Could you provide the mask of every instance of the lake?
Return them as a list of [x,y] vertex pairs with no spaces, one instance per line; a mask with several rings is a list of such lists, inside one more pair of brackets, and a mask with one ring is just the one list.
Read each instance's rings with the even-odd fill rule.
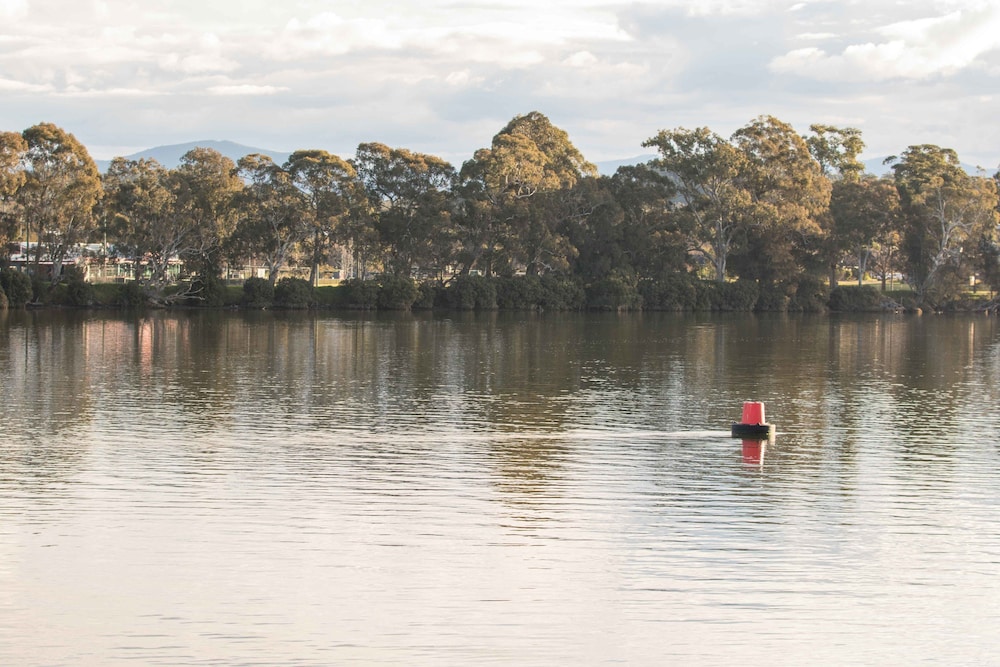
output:
[[[843,316],[628,314],[367,314],[0,311],[0,665],[613,665],[996,664],[1000,638],[1000,321],[993,316]],[[746,400],[762,400],[778,434],[770,444],[729,438]]]

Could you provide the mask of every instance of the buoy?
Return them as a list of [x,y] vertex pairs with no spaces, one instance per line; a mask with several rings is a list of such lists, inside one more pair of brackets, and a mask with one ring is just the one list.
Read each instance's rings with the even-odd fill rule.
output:
[[763,402],[748,402],[743,403],[741,422],[732,424],[731,437],[736,438],[756,438],[764,440],[773,439],[775,430],[773,424],[768,424],[765,419],[765,410]]

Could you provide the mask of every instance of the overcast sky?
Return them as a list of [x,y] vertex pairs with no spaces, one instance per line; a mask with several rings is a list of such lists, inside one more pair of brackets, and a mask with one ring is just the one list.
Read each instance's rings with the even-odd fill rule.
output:
[[661,129],[706,126],[725,136],[760,114],[772,114],[805,134],[812,122],[859,127],[867,144],[866,158],[898,153],[911,144],[930,143],[956,149],[963,161],[994,169],[1000,160],[1000,0],[410,0],[0,0],[0,130],[20,131],[38,122],[52,122],[75,134],[98,159],[154,146],[206,139],[224,139],[275,150],[322,148],[350,158],[359,142],[375,141],[444,157],[458,166],[517,114],[537,110],[547,115],[591,161],[625,158],[647,152],[640,144]]

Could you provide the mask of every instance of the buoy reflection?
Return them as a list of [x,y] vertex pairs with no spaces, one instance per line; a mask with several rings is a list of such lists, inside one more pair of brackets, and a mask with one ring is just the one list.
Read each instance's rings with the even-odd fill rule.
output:
[[762,465],[768,440],[749,439],[742,439],[742,453],[743,461],[745,464]]

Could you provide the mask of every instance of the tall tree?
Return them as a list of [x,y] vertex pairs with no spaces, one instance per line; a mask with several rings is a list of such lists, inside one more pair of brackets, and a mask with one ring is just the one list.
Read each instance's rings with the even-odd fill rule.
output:
[[514,219],[527,216],[527,200],[545,186],[545,156],[527,136],[499,134],[494,137],[491,148],[478,149],[473,157],[462,165],[456,190],[460,213],[455,220],[459,246],[458,257],[465,274],[476,265],[488,275],[492,275],[500,264],[510,265],[512,260],[510,251],[514,246]]
[[753,222],[752,241],[742,259],[742,275],[771,283],[786,279],[798,269],[816,263],[821,254],[824,231],[820,224],[821,217],[828,209],[832,184],[811,154],[805,141],[787,124],[771,116],[761,116],[735,132],[732,141],[748,162],[740,180],[750,195],[751,205],[748,212]]
[[22,135],[27,145],[25,158],[26,182],[21,189],[24,220],[27,226],[34,225],[40,242],[35,259],[37,267],[43,243],[53,264],[52,271],[52,282],[59,280],[63,264],[71,250],[95,228],[94,208],[101,194],[100,176],[96,165],[84,146],[71,134],[50,123],[41,123],[25,130]]
[[[833,182],[834,195],[840,187],[860,182],[865,166],[857,159],[865,145],[861,137],[861,131],[855,128],[842,128],[829,125],[816,124],[809,126],[812,134],[804,138],[813,157],[820,166],[823,174]],[[840,267],[847,255],[856,251],[856,239],[847,239],[838,227],[838,221],[830,211],[819,215],[818,221],[825,232],[820,251],[829,270],[829,283],[831,288],[836,287],[839,279]],[[856,193],[850,187],[846,187],[841,194]],[[863,278],[863,269],[859,278]]]
[[235,198],[242,190],[243,184],[236,172],[236,166],[231,159],[210,148],[197,147],[182,156],[179,167],[173,172],[173,186],[178,214],[190,220],[192,234],[185,252],[186,264],[190,271],[204,277],[220,277],[222,266],[222,248],[235,229],[236,215],[234,204]]
[[[120,231],[117,246],[119,252],[124,252],[133,261],[137,281],[152,287],[162,288],[167,284],[169,261],[177,257],[185,233],[177,228],[178,219],[170,172],[155,160],[147,159],[131,160],[119,157],[113,160],[103,179],[106,209],[117,218],[116,228]],[[142,268],[148,269],[149,276],[144,275]]]
[[676,188],[676,196],[680,204],[676,213],[687,236],[690,251],[701,256],[712,265],[715,281],[722,282],[726,279],[729,256],[740,234],[748,223],[747,215],[752,205],[751,193],[744,182],[744,175],[749,166],[747,156],[732,144],[707,128],[688,129],[679,128],[672,130],[663,130],[642,144],[646,147],[655,147],[661,155],[649,165],[672,180]]
[[335,243],[347,241],[342,224],[353,207],[358,204],[359,190],[354,167],[337,156],[321,150],[300,150],[291,155],[284,167],[291,177],[293,182],[305,194],[312,234],[305,242],[310,260],[310,281],[314,286],[317,282],[319,265],[329,260],[329,252]]
[[[527,274],[534,275],[553,270],[566,270],[577,251],[570,241],[567,226],[579,224],[592,209],[591,204],[577,196],[586,190],[574,190],[581,180],[598,176],[596,166],[586,160],[570,140],[568,133],[553,124],[544,114],[533,111],[515,117],[494,137],[491,156],[495,163],[493,170],[502,185],[517,196],[514,202],[515,209],[509,217],[511,223],[507,246],[511,260],[524,267]],[[528,196],[532,198],[530,207],[526,205]]]
[[466,270],[477,264],[489,275],[497,271],[514,271],[517,264],[532,275],[553,268],[565,269],[571,256],[575,253],[564,229],[581,211],[564,206],[571,201],[554,193],[571,191],[581,179],[597,177],[596,167],[587,161],[570,140],[568,134],[538,111],[514,117],[492,140],[490,148],[479,149],[462,167],[459,191],[464,214],[458,221],[459,238]]
[[932,145],[911,145],[893,166],[895,182],[900,194],[904,218],[904,245],[908,269],[908,279],[921,299],[944,299],[953,295],[972,268],[964,265],[967,257],[973,256],[973,247],[986,230],[992,230],[997,223],[997,187],[994,179],[971,176],[963,170],[956,151]]
[[0,132],[0,268],[6,266],[9,260],[8,244],[16,238],[19,220],[17,195],[25,180],[23,160],[27,145],[22,136],[14,132]]
[[865,147],[859,128],[843,128],[829,125],[815,124],[810,126],[812,135],[804,138],[812,155],[819,165],[824,175],[831,178],[837,178],[852,182],[859,181],[864,170],[864,164],[857,159]]
[[899,211],[895,214],[896,222],[884,230],[875,240],[872,246],[869,262],[872,272],[881,282],[881,291],[886,291],[888,285],[895,275],[902,272],[904,267],[901,257],[902,236],[899,230]]
[[414,268],[441,267],[450,260],[451,232],[449,228],[452,207],[451,192],[455,177],[455,169],[443,159],[377,143],[363,143],[358,146],[353,164],[367,199],[367,212],[384,254],[385,269],[397,277],[409,277]]
[[621,241],[622,249],[639,278],[658,279],[673,273],[683,272],[687,270],[690,230],[680,227],[683,222],[690,222],[691,218],[678,215],[675,210],[676,185],[671,178],[647,165],[620,167],[609,180],[609,189],[622,212],[621,231]]
[[238,219],[232,239],[236,256],[258,259],[264,263],[272,285],[276,282],[278,274],[285,265],[298,245],[310,235],[311,229],[305,197],[295,184],[290,174],[269,157],[259,154],[252,154],[239,159],[237,172],[246,184],[235,200]]
[[863,284],[863,280],[877,243],[895,229],[899,211],[899,198],[897,189],[891,180],[871,177],[855,181],[839,180],[833,183],[830,210],[833,227],[830,233],[837,248],[852,253],[857,262],[859,285]]

